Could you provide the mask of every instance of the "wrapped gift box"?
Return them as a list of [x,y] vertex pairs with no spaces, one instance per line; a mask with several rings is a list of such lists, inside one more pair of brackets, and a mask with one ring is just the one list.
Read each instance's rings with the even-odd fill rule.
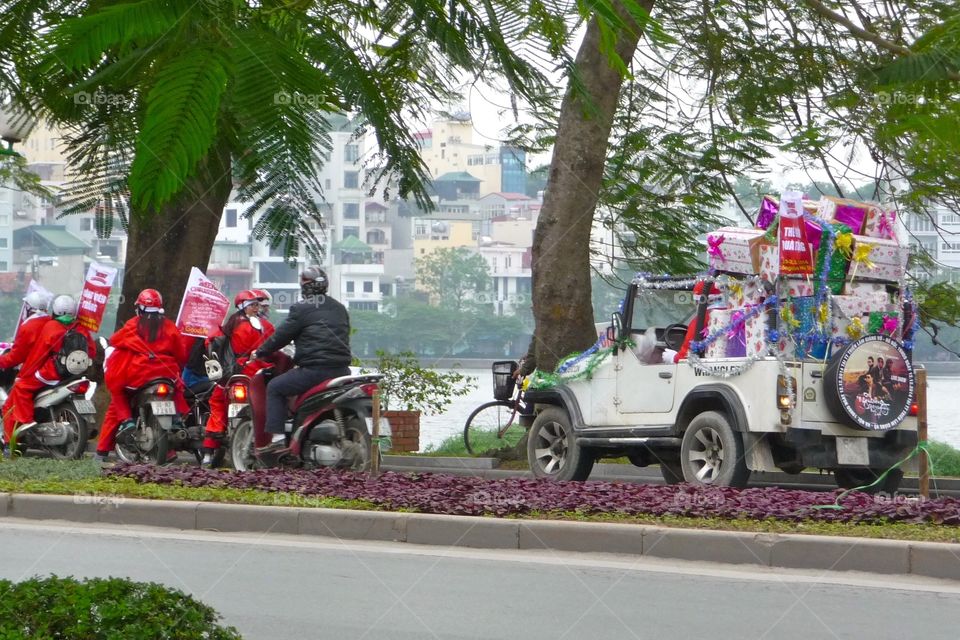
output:
[[801,358],[809,358],[823,359],[826,355],[827,343],[829,336],[829,327],[823,325],[820,321],[819,306],[815,297],[803,297],[794,299],[792,303],[794,317],[800,322],[800,326],[792,331],[792,337],[796,345],[796,357]]
[[751,229],[732,227],[723,227],[708,234],[707,238],[708,246],[708,255],[710,267],[719,271],[752,275],[758,273],[760,260],[759,249],[765,242],[763,238],[765,232],[761,229]]
[[762,244],[759,248],[759,258],[760,262],[758,272],[762,280],[769,282],[775,282],[779,274],[779,249],[777,245],[771,244]]
[[874,300],[879,300],[882,305],[891,302],[890,295],[887,290],[887,285],[883,283],[857,281],[855,282],[845,282],[843,289],[843,295],[848,296],[868,297]]
[[762,300],[765,294],[761,283],[755,279],[745,280],[739,280],[732,278],[728,281],[726,292],[726,299],[728,306],[733,308],[759,304]]
[[887,210],[878,206],[871,206],[867,213],[863,230],[863,235],[870,237],[886,239],[895,239],[895,232],[894,228],[897,214],[895,210]]
[[896,240],[854,235],[854,259],[859,253],[859,247],[867,246],[871,247],[867,260],[857,262],[856,259],[851,263],[848,272],[849,280],[854,283],[864,281],[899,282],[905,274],[909,252],[908,247],[901,247]]
[[762,312],[760,314],[746,320],[744,324],[745,354],[746,357],[761,357],[768,354],[767,333],[767,321],[766,314]]
[[709,318],[707,324],[707,336],[713,336],[715,333],[720,332],[718,336],[705,350],[704,357],[709,358],[722,358],[727,356],[727,332],[731,323],[734,311],[731,309],[713,309],[709,311]]
[[852,200],[823,195],[818,202],[818,216],[829,222],[834,222],[845,225],[855,234],[860,234],[863,229],[869,210],[877,206]]
[[899,314],[894,305],[888,305],[887,309],[870,312],[867,325],[867,333],[888,335],[896,339],[900,339],[901,333]]
[[[842,290],[848,269],[849,263],[848,255],[836,247],[839,239],[846,234],[849,240],[848,246],[852,245],[852,239],[850,235],[850,230],[846,225],[835,222],[827,223],[830,228],[823,233],[822,250],[817,253],[814,280],[818,285],[823,282],[822,274],[824,267],[828,269],[826,284],[831,293],[840,294]],[[833,244],[830,251],[826,251],[826,246],[830,243],[831,231],[833,235]],[[829,252],[829,263],[826,262]]]

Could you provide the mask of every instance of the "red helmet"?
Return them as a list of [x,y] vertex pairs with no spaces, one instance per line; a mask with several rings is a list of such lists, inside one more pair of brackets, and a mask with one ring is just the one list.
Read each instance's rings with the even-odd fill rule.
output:
[[156,289],[144,289],[139,294],[135,302],[136,306],[146,308],[159,309],[163,307],[162,295]]
[[263,289],[252,289],[251,291],[258,297],[263,305],[269,305],[272,301],[272,295],[267,290]]
[[237,294],[234,300],[234,304],[237,309],[242,309],[249,305],[250,303],[259,301],[261,297],[251,290],[244,290]]

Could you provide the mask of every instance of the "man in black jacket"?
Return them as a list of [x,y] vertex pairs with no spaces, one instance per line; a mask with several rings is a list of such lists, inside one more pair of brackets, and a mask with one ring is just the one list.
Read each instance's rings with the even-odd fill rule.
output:
[[284,425],[287,415],[287,398],[298,395],[328,379],[350,374],[349,366],[352,358],[349,342],[350,325],[348,312],[342,304],[327,295],[328,280],[324,271],[318,266],[309,266],[300,275],[302,301],[290,306],[288,317],[276,328],[276,332],[257,349],[257,357],[265,357],[293,341],[296,349],[294,360],[297,367],[271,380],[267,386],[266,431],[273,434],[273,443],[260,449],[257,453],[271,453],[285,448]]

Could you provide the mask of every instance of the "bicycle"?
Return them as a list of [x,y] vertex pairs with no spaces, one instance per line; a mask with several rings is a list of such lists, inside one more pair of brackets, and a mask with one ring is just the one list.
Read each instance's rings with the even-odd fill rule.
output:
[[524,389],[523,379],[519,385],[513,375],[519,365],[516,361],[502,361],[493,363],[494,393],[495,400],[482,404],[471,413],[465,424],[463,437],[467,452],[472,456],[495,449],[516,447],[532,422],[532,408],[523,401]]

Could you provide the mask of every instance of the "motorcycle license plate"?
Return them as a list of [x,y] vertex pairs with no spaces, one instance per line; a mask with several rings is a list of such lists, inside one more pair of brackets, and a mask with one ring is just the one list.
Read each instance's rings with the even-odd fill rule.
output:
[[231,418],[238,416],[247,405],[243,403],[231,403],[228,407],[228,417]]
[[[380,427],[379,432],[380,436],[392,435],[390,425],[388,419],[381,416],[379,424]],[[365,420],[368,433],[373,434],[373,419],[370,417],[366,417]]]
[[150,403],[152,415],[159,416],[176,415],[175,407],[173,401],[154,401]]
[[74,405],[77,412],[81,414],[95,414],[96,410],[94,405],[91,401],[84,399],[78,399],[74,401]]

